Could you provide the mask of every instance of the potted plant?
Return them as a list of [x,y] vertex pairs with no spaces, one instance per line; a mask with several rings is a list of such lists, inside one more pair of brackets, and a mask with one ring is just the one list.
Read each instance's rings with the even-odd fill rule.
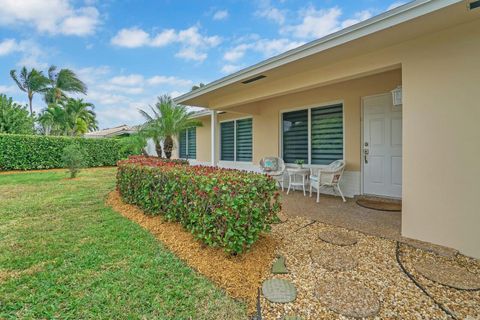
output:
[[304,160],[302,159],[298,159],[294,161],[296,162],[295,163],[298,167],[298,168],[302,169],[303,168]]

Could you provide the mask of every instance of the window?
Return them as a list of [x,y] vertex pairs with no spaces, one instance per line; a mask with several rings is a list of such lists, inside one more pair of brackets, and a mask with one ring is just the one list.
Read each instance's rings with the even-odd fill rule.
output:
[[194,127],[182,131],[179,136],[179,157],[185,159],[196,159],[196,128]]
[[314,164],[327,165],[336,160],[343,159],[343,107],[341,103],[336,105],[313,108],[283,113],[282,118],[282,142],[283,158],[286,163],[293,163],[297,160],[302,160],[307,164]]
[[248,162],[252,161],[252,118],[244,119],[224,122],[220,123],[220,160],[227,161],[235,161]]

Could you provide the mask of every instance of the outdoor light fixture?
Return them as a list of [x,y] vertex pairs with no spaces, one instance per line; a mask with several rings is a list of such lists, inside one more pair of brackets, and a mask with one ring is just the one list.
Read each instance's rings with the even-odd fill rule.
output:
[[264,78],[267,76],[261,75],[257,76],[246,80],[241,82],[244,84],[247,84]]
[[402,105],[403,101],[402,100],[402,86],[400,85],[395,88],[395,89],[391,91],[392,95],[393,103],[394,106],[398,106]]
[[475,9],[480,8],[480,0],[475,0],[477,1],[470,2],[469,5],[469,9],[471,10]]

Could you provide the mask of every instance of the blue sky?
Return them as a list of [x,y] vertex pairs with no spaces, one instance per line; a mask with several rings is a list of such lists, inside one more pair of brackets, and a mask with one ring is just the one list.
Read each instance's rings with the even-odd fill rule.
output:
[[[240,69],[378,14],[406,2],[397,0],[311,1],[284,0],[280,1],[246,1],[234,0],[214,1],[134,0],[114,1],[86,0],[82,1],[56,0],[0,0],[0,92],[9,95],[22,104],[26,102],[26,96],[18,90],[9,76],[9,70],[24,66],[45,70],[52,64],[73,69],[90,88],[85,99],[95,104],[101,129],[122,124],[137,124],[143,122],[137,108],[145,108],[154,103],[157,95],[168,94],[175,96],[190,90],[192,85],[201,82],[207,83]],[[37,112],[46,106],[38,95],[33,103]]]

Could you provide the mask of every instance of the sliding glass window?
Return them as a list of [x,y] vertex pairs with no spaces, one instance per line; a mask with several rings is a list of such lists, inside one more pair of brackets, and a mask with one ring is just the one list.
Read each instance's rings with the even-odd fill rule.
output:
[[196,129],[195,127],[184,130],[179,134],[179,157],[183,159],[196,159]]
[[222,122],[220,124],[220,160],[227,161],[252,162],[252,118],[248,119],[244,119]]

